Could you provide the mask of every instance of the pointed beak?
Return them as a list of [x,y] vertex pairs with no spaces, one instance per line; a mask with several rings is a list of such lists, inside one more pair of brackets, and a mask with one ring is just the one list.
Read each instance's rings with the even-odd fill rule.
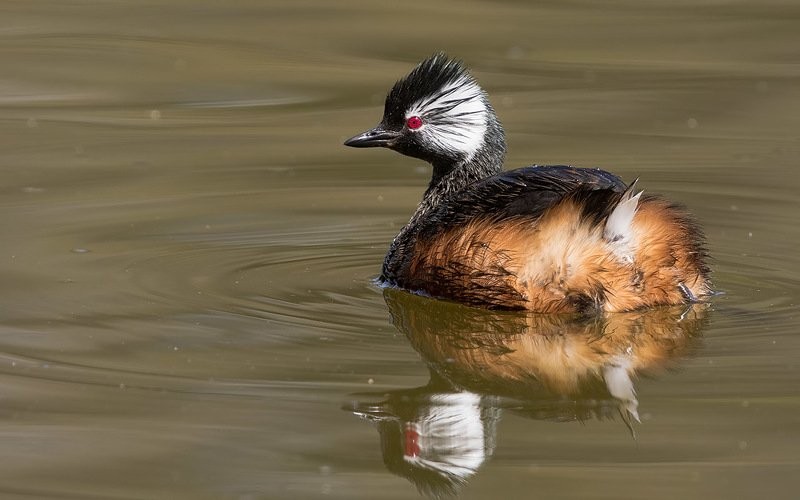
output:
[[388,147],[392,146],[394,141],[401,135],[400,132],[385,129],[382,124],[377,126],[377,127],[355,136],[345,141],[344,145],[352,147],[362,148],[371,147]]

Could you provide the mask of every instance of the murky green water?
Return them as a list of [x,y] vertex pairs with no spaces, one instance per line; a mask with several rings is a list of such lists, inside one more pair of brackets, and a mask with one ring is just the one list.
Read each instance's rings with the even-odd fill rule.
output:
[[[4,498],[406,498],[457,492],[462,498],[795,498],[800,484],[800,320],[800,173],[800,9],[792,2],[566,2],[531,6],[524,2],[226,2],[177,0],[161,2],[6,2],[0,5],[0,432],[0,495]],[[412,212],[429,178],[426,165],[386,151],[349,151],[340,142],[378,120],[385,91],[418,60],[440,49],[466,60],[489,93],[509,136],[509,168],[537,162],[603,167],[690,206],[707,230],[717,287],[726,293],[709,307],[654,311],[585,322],[485,313],[378,289],[372,284],[390,239]]]

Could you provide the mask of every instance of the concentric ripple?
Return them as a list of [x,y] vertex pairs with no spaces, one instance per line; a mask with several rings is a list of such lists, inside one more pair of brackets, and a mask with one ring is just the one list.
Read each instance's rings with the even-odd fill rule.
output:
[[[324,331],[349,332],[361,320],[367,325],[385,316],[379,292],[371,282],[380,265],[382,250],[369,243],[374,231],[371,227],[349,224],[292,232],[270,232],[263,235],[241,234],[238,239],[227,233],[224,240],[215,240],[213,236],[203,241],[195,239],[190,245],[178,245],[149,258],[131,263],[129,267],[134,283],[146,297],[177,309],[213,311],[269,320],[273,325],[291,326],[311,332]],[[269,335],[282,335],[282,328],[270,330]]]

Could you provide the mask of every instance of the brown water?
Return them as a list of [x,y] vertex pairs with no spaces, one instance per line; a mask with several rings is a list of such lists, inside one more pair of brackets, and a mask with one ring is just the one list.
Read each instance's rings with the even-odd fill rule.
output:
[[[800,256],[800,8],[793,2],[553,2],[530,7],[526,2],[299,2],[131,1],[111,2],[4,2],[0,7],[0,428],[0,495],[4,498],[410,498],[457,493],[464,498],[797,498],[800,481]],[[653,311],[583,322],[486,313],[378,289],[373,283],[389,241],[410,215],[427,182],[427,166],[387,151],[358,151],[341,147],[342,140],[378,121],[386,89],[420,59],[441,48],[466,60],[490,94],[509,135],[509,166],[551,162],[603,167],[690,206],[707,230],[719,296],[709,307]]]

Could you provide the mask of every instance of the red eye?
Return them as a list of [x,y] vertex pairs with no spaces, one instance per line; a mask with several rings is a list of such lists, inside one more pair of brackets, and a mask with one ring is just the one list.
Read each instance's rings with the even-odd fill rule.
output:
[[414,130],[419,129],[423,124],[423,123],[422,119],[418,116],[413,116],[409,118],[408,117],[406,125],[409,129]]

